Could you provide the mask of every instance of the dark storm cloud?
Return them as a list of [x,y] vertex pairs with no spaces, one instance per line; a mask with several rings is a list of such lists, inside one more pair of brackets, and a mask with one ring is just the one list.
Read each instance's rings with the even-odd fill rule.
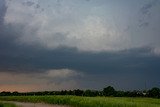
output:
[[[44,73],[49,70],[60,69],[68,69],[75,70],[78,72],[82,72],[87,75],[84,79],[84,84],[83,82],[84,87],[90,86],[93,87],[95,86],[95,82],[97,87],[102,87],[107,83],[109,84],[113,82],[121,81],[117,83],[120,85],[126,84],[124,87],[135,86],[142,86],[142,84],[136,83],[142,79],[143,81],[147,80],[152,82],[159,81],[160,69],[160,56],[154,54],[153,49],[149,47],[135,48],[125,50],[117,51],[111,52],[113,51],[88,52],[80,51],[76,48],[60,47],[54,49],[50,49],[36,45],[37,44],[30,45],[21,43],[20,44],[18,40],[21,35],[24,35],[23,28],[25,25],[4,24],[4,18],[7,7],[5,5],[5,0],[0,0],[0,72],[4,72],[13,73],[21,72],[25,74],[40,73]],[[61,31],[57,33],[54,33],[54,38],[55,42],[61,43],[66,38]],[[154,6],[157,1],[155,0],[141,9],[143,14],[148,14],[149,10]],[[147,26],[149,25],[148,21],[147,23],[141,22],[141,26]],[[35,29],[28,33],[34,35]],[[33,5],[33,2],[28,2],[27,5]],[[52,41],[52,36],[48,38]],[[133,84],[130,83],[135,83]]]
[[[64,68],[73,69],[87,73],[96,74],[101,73],[106,74],[111,73],[120,74],[129,72],[133,72],[138,74],[141,73],[152,73],[154,72],[159,73],[158,71],[160,68],[160,58],[159,56],[155,56],[151,54],[152,49],[147,47],[143,48],[129,49],[129,50],[113,52],[100,52],[96,53],[88,52],[80,52],[75,48],[69,48],[63,47],[52,50],[50,50],[43,48],[38,48],[38,46],[33,46],[21,45],[16,43],[18,36],[23,34],[23,27],[16,27],[16,28],[11,25],[3,25],[1,29],[0,35],[0,52],[1,50],[0,57],[0,65],[1,71],[6,70],[10,72],[15,72],[19,71],[24,72],[32,72],[34,71],[39,72],[37,71],[42,72],[51,69],[59,69]],[[58,40],[62,41],[61,40],[61,36],[63,38],[60,33],[57,33]],[[3,15],[1,11],[1,19],[3,19],[4,15],[5,15],[3,10]],[[1,7],[5,8],[7,7],[3,6]]]
[[144,22],[140,24],[139,27],[145,27],[149,26],[149,23],[148,22]]
[[[78,52],[77,49],[71,48],[58,48],[54,50],[49,50],[42,48],[40,49],[35,46],[36,47],[31,47],[24,45],[18,45],[16,42],[18,36],[23,34],[23,27],[16,28],[11,26],[12,25],[6,25],[0,24],[4,26],[1,28],[0,37],[0,51],[1,49],[0,58],[1,58],[0,63],[1,69],[11,69],[15,70],[22,69],[25,71],[32,70],[48,69],[69,68],[91,73],[97,73],[101,72],[105,73],[116,72],[116,73],[123,72],[133,71],[137,72],[142,71],[140,72],[155,71],[160,68],[159,67],[160,63],[159,61],[159,57],[150,55],[145,55],[146,53],[150,54],[151,50],[150,48],[144,48],[132,49],[124,51],[112,52],[101,52],[97,53],[85,52]],[[0,11],[0,15],[1,23],[2,23],[5,13],[6,9],[4,0],[1,0],[1,5],[0,7],[2,11]],[[145,10],[147,10],[151,8],[157,1],[155,0],[154,1],[147,5],[142,8]],[[60,40],[61,42],[61,34],[59,33],[58,32],[57,36]],[[16,30],[19,29],[21,30]]]
[[150,9],[156,5],[159,1],[160,0],[152,0],[152,1],[144,5],[141,9],[142,14],[147,15],[145,14],[149,14]]
[[1,49],[0,58],[0,72],[16,73],[20,73],[19,72],[27,74],[40,73],[44,73],[51,69],[63,69],[67,68],[82,72],[87,75],[83,79],[77,80],[81,83],[81,87],[92,88],[103,87],[106,85],[112,85],[120,89],[132,89],[128,87],[136,88],[134,87],[143,88],[145,80],[149,81],[150,87],[157,86],[157,82],[159,81],[160,57],[151,53],[152,49],[147,47],[142,48],[138,48],[127,50],[115,52],[101,52],[97,53],[87,52],[80,52],[76,50],[78,49],[72,48],[66,48],[64,47],[53,50],[48,50],[44,48],[41,48],[18,45],[14,42],[17,38],[11,38],[9,35],[12,33],[6,34],[2,34],[5,35],[0,37],[0,51]]
[[159,5],[159,0],[153,0],[148,3],[142,6],[142,8],[140,10],[141,15],[142,13],[141,17],[139,21],[140,25],[139,23],[139,27],[148,27],[150,23],[149,19],[151,19],[149,18],[153,16],[150,16],[154,14],[152,14],[153,12],[151,9],[157,5]]
[[149,87],[156,86],[159,80],[160,71],[159,73],[160,65],[160,57],[153,54],[151,54],[152,49],[147,47],[127,50],[116,52],[105,52],[97,53],[83,52],[79,52],[75,49],[64,48],[60,48],[53,50],[39,49],[30,47],[22,46],[18,46],[10,42],[11,48],[9,45],[5,48],[0,50],[5,54],[0,54],[0,64],[1,72],[7,71],[9,73],[20,73],[18,72],[29,74],[38,73],[44,73],[51,69],[63,69],[67,68],[82,72],[87,75],[83,79],[77,80],[81,83],[81,87],[92,88],[103,87],[106,85],[113,85],[119,89],[132,89],[128,87],[132,87],[133,90],[135,87],[142,88],[145,81],[147,80]]
[[31,6],[35,4],[35,3],[31,1],[27,1],[22,3],[24,4],[22,5]]
[[2,26],[4,18],[5,13],[7,8],[5,4],[5,0],[0,0],[0,28]]
[[4,70],[16,67],[16,66],[20,66],[21,65],[19,60],[17,61],[16,56],[20,56],[19,57],[20,60],[23,61],[21,62],[26,61],[20,58],[21,56],[22,58],[21,54],[23,54],[23,50],[25,53],[27,50],[27,48],[23,49],[24,48],[22,45],[22,47],[16,44],[17,37],[20,35],[22,35],[22,29],[24,29],[20,26],[16,27],[11,25],[5,25],[4,23],[4,19],[7,8],[5,2],[6,4],[5,0],[0,0],[0,65],[1,63],[0,68],[2,70]]
[[21,46],[15,44],[10,41],[14,41],[14,37],[13,39],[5,38],[1,39],[1,40],[6,42],[1,42],[1,52],[0,56],[1,60],[0,59],[1,68],[5,68],[9,69],[18,70],[16,71],[22,70],[26,71],[31,70],[32,73],[34,69],[36,71],[42,70],[55,69],[67,68],[94,74],[101,73],[118,73],[116,74],[130,72],[139,73],[154,72],[158,72],[158,69],[160,69],[160,57],[151,54],[151,48],[144,48],[132,49],[123,51],[115,52],[102,52],[98,53],[84,52],[78,52],[76,49],[72,48],[58,48],[54,50],[47,50],[43,48],[39,49],[33,47]]

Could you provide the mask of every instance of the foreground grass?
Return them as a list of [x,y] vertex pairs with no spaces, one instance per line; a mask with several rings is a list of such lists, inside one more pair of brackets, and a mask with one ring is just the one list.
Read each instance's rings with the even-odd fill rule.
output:
[[144,98],[126,98],[118,97],[120,98],[114,97],[87,97],[69,96],[10,96],[2,97],[1,95],[0,100],[7,101],[14,101],[25,102],[40,103],[40,102],[52,104],[58,104],[69,105],[75,107],[160,107],[160,99]]
[[18,107],[15,105],[10,103],[6,103],[0,102],[0,107]]

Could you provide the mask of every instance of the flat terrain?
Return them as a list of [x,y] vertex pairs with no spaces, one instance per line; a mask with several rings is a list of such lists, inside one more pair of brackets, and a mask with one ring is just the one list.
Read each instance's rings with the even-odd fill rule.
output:
[[0,102],[0,107],[17,107],[14,103],[2,102]]
[[39,103],[35,103],[23,102],[9,101],[5,102],[7,103],[14,104],[18,107],[68,107],[70,106],[58,105],[53,104]]
[[61,105],[69,105],[75,107],[160,107],[160,99],[146,98],[133,98],[115,97],[87,97],[69,96],[8,96],[2,97],[1,95],[0,100],[3,101],[14,101],[23,102],[40,103],[56,104]]

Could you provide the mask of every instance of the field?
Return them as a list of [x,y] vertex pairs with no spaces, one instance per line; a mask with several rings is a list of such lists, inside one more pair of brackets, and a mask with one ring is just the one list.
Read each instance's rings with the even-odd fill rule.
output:
[[[1,95],[0,100],[3,101],[12,101],[27,102],[40,103],[40,102],[44,103],[55,104],[65,105],[69,105],[73,107],[160,107],[160,99],[146,98],[132,98],[114,97],[87,97],[69,96],[4,96],[2,97]],[[7,107],[11,107],[13,106],[9,106]]]
[[4,103],[0,102],[0,107],[16,107],[16,105],[9,103]]

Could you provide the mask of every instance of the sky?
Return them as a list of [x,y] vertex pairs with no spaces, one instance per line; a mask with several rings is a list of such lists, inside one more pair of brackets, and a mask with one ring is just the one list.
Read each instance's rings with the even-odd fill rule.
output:
[[111,85],[118,90],[129,90],[142,89],[156,87],[160,87],[160,21],[160,0],[44,0],[0,0],[0,91],[17,91],[21,92],[36,91],[68,90],[79,89],[87,89],[100,90],[107,86]]

